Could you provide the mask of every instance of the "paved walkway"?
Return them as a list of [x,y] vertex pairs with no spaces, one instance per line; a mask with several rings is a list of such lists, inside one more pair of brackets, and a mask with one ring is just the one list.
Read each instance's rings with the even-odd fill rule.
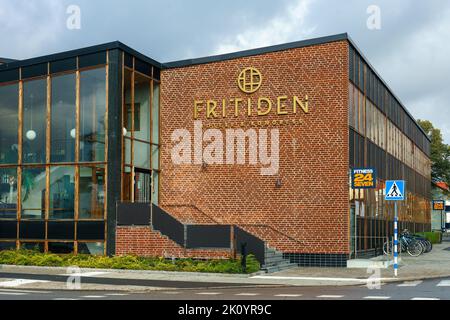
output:
[[432,252],[416,258],[408,257],[403,255],[398,278],[394,278],[392,267],[388,269],[381,269],[377,276],[365,269],[325,268],[296,268],[272,274],[240,275],[207,274],[197,273],[137,271],[82,269],[80,274],[69,274],[67,268],[0,266],[0,288],[43,289],[67,290],[66,283],[70,276],[80,276],[82,288],[84,290],[164,290],[178,288],[210,288],[214,287],[253,286],[347,286],[364,285],[379,278],[382,283],[398,282],[450,277],[450,241],[435,246]]

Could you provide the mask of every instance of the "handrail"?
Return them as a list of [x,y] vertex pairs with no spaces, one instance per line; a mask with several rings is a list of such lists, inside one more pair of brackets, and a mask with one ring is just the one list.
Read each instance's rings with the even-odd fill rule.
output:
[[303,244],[305,243],[288,235],[271,226],[263,224],[240,224],[237,226],[248,227],[262,227],[267,228],[289,239],[301,245],[305,245]]
[[169,205],[164,205],[164,207],[191,207],[198,211],[199,212],[204,216],[208,218],[210,220],[219,225],[222,225],[222,223],[221,223],[214,218],[205,213],[204,211],[199,208],[195,205],[191,204],[167,204]]

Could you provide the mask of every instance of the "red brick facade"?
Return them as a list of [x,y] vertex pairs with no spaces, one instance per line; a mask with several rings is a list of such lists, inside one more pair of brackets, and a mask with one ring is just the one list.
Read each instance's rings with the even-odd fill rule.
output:
[[[217,62],[163,70],[161,76],[161,149],[160,206],[183,223],[194,224],[234,224],[263,239],[272,247],[286,253],[349,254],[348,123],[348,41],[338,41],[324,44]],[[226,110],[231,114],[227,118],[207,119],[205,113],[200,116],[205,131],[210,124],[256,122],[242,130],[258,129],[258,121],[283,120],[285,124],[271,126],[264,129],[279,129],[280,143],[279,174],[274,176],[261,176],[261,165],[176,165],[172,162],[171,151],[174,144],[171,137],[174,130],[185,129],[194,133],[194,102],[213,99],[221,103],[222,99],[239,98],[257,101],[259,97],[266,97],[276,102],[279,96],[288,96],[287,107],[294,96],[303,97],[308,95],[309,113],[299,112],[281,116],[274,112],[266,116],[248,115],[246,109],[240,110],[240,115],[236,119],[232,106]],[[117,254],[160,255],[172,255],[206,257],[223,256],[223,252],[215,254],[208,252],[185,252],[171,241],[148,229],[118,228],[117,233]],[[260,89],[252,94],[243,93],[239,88],[237,80],[241,70],[252,66],[261,72],[263,80]]]

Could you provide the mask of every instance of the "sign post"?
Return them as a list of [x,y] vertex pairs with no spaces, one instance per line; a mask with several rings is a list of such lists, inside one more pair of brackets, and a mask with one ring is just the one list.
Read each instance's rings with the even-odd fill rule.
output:
[[385,198],[386,201],[395,201],[395,207],[394,230],[394,269],[395,277],[398,277],[398,256],[399,248],[398,225],[398,207],[397,205],[398,201],[405,201],[405,181],[401,180],[395,181],[386,181]]
[[443,200],[434,200],[433,203],[433,210],[436,211],[440,211],[441,213],[441,230],[444,230],[445,228],[445,224],[446,222],[444,217],[445,205],[445,201]]

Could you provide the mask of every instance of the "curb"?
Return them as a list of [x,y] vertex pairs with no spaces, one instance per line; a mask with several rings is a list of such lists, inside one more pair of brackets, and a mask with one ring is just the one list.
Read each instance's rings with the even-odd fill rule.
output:
[[[259,275],[266,274],[265,272],[259,271],[255,273],[249,274],[239,274],[217,273],[211,273],[189,272],[168,271],[146,270],[136,270],[114,269],[83,268],[79,268],[81,272],[94,272],[117,273],[124,274],[128,273],[132,274],[141,273],[139,274],[160,275],[168,275],[191,276],[218,277],[233,278],[248,278]],[[4,268],[12,268],[25,271],[29,270],[42,271],[54,271],[58,272],[60,271],[66,273],[68,267],[57,267],[35,266],[6,265],[0,265],[0,271]]]

